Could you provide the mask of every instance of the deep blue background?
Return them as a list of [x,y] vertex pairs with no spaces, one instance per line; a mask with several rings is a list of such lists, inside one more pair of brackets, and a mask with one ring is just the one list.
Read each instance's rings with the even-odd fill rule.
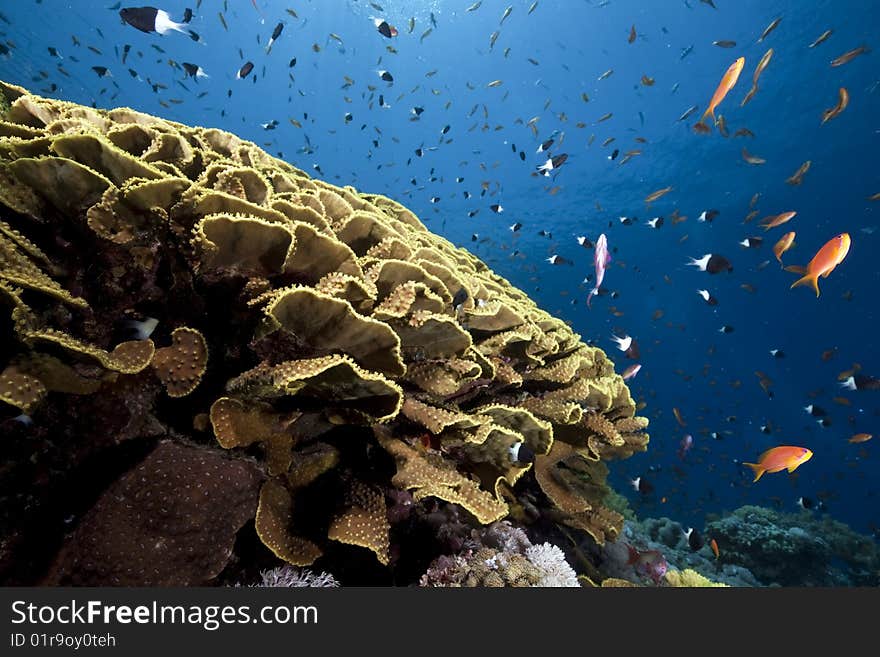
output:
[[[647,515],[663,514],[700,527],[705,513],[719,513],[744,503],[775,504],[793,511],[798,496],[825,497],[831,514],[863,530],[879,523],[877,439],[859,446],[846,443],[854,432],[878,433],[879,392],[839,392],[837,374],[855,364],[880,377],[876,337],[878,203],[866,199],[880,190],[877,162],[880,72],[874,52],[834,69],[829,61],[860,44],[875,46],[880,3],[869,1],[716,0],[716,10],[697,0],[541,1],[530,16],[528,0],[485,0],[477,11],[466,13],[467,0],[425,2],[380,0],[384,13],[362,1],[322,0],[284,2],[232,0],[224,13],[229,31],[220,24],[221,1],[162,3],[179,20],[187,3],[197,11],[191,25],[205,43],[196,43],[183,34],[147,35],[123,24],[110,3],[21,0],[3,4],[0,38],[11,50],[0,62],[0,76],[39,93],[103,107],[126,106],[180,121],[232,130],[311,173],[317,164],[327,180],[398,198],[423,218],[429,228],[476,252],[496,270],[611,354],[622,371],[629,363],[609,339],[613,331],[634,336],[641,346],[643,371],[631,382],[634,396],[646,402],[652,438],[649,452],[612,466],[612,482]],[[772,244],[789,228],[798,234],[785,263],[804,265],[831,236],[848,230],[854,242],[848,258],[822,285],[819,300],[807,289],[788,290],[794,275],[781,271],[771,253]],[[727,119],[731,137],[697,135],[676,119],[692,104],[704,110],[724,71],[739,55],[747,58],[740,82],[718,109]],[[793,475],[768,475],[753,486],[749,470],[738,464],[779,443],[809,446],[816,456]],[[604,231],[615,254],[603,286],[620,297],[600,296],[586,309],[584,277],[592,273],[592,253],[577,246],[575,235],[597,236]],[[565,135],[560,149],[570,157],[554,179],[533,176],[536,146],[556,129]],[[711,251],[730,258],[734,272],[711,277],[684,264]],[[760,56],[771,46],[775,51],[752,102],[740,108]],[[822,111],[835,105],[841,85],[851,93],[850,107],[837,119],[820,126]],[[756,221],[789,209],[799,212],[792,223],[764,234]],[[643,501],[627,486],[629,477],[647,476],[657,490]],[[831,414],[832,426],[822,429],[802,408],[813,400]],[[379,36],[369,17],[384,16],[401,31],[392,41]],[[196,62],[211,76],[195,83],[173,63]],[[813,165],[798,188],[784,182],[807,159]],[[682,462],[675,452],[685,432],[693,433],[695,446]],[[753,234],[766,236],[762,248],[745,251],[737,242]],[[285,30],[269,55],[263,48],[279,19]],[[772,378],[774,397],[769,399],[758,385],[757,370]],[[666,185],[675,189],[648,208],[643,198]],[[748,165],[739,154],[743,147],[767,160],[763,166]],[[573,266],[554,267],[543,260],[555,252],[573,260]],[[248,58],[257,65],[247,80],[235,80],[235,73]],[[742,224],[755,193],[760,193],[755,223]],[[695,293],[706,287],[721,303],[711,309]],[[778,15],[783,21],[762,44],[755,41]],[[721,212],[711,225],[695,221],[709,207]],[[827,28],[835,33],[814,50],[806,47]],[[656,232],[643,223],[657,214],[667,219]],[[623,165],[622,154],[634,147],[644,152]],[[732,137],[741,126],[754,131],[755,139]],[[674,208],[689,218],[675,226],[669,219]],[[113,77],[99,78],[90,68],[108,66]],[[735,49],[713,47],[713,40],[735,40]],[[378,79],[380,68],[395,75],[391,86]],[[426,108],[419,121],[409,121],[415,104]],[[132,46],[126,65],[120,63],[123,43]],[[538,138],[524,124],[537,116]],[[621,225],[619,216],[639,217],[635,225]],[[770,358],[771,348],[784,349],[786,359]],[[652,88],[639,84],[642,74],[656,79]],[[687,426],[675,422],[672,407],[679,408]],[[273,132],[260,127],[273,118],[280,123]],[[57,47],[64,60],[49,56],[47,46]],[[507,227],[518,220],[524,228],[514,235]],[[488,210],[493,202],[504,206],[501,216]],[[770,436],[758,431],[767,422],[775,428]],[[423,40],[433,12],[437,25]],[[717,332],[724,323],[736,329],[728,335]],[[514,11],[498,26],[508,2]],[[626,42],[633,23],[639,38]],[[380,92],[391,108],[377,107]],[[168,86],[154,92],[147,80]],[[510,146],[527,153],[523,163]],[[303,152],[307,135],[314,152]],[[490,34],[501,31],[491,50]]]

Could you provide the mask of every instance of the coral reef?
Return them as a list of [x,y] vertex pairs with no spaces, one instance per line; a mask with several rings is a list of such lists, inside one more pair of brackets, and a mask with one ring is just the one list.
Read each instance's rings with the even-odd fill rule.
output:
[[793,586],[877,586],[880,582],[880,549],[871,537],[858,534],[849,527],[825,514],[815,514],[808,511],[797,513],[785,513],[762,507],[746,505],[719,519],[708,523],[707,530],[717,541],[725,562],[736,564],[749,569],[759,579],[767,585]]
[[666,517],[627,521],[618,542],[587,548],[591,561],[598,563],[599,577],[645,583],[629,563],[628,543],[640,551],[655,550],[663,554],[670,567],[665,582],[685,586],[700,585],[698,577],[704,577],[711,581],[737,587],[784,586],[875,586],[880,584],[880,549],[871,537],[859,534],[846,525],[824,514],[807,511],[788,513],[757,506],[744,506],[718,519],[710,521],[702,532],[707,543],[713,537],[720,548],[717,559],[708,544],[695,551],[689,545],[681,524]]
[[[467,525],[484,525],[509,516],[566,525],[601,545],[620,533],[624,516],[607,508],[606,462],[644,450],[649,439],[627,387],[607,357],[463,249],[428,231],[414,214],[391,199],[324,183],[227,132],[170,122],[126,108],[105,111],[31,95],[22,88],[0,83],[0,96],[10,105],[0,118],[0,330],[6,349],[0,362],[0,394],[4,442],[0,579],[27,584],[52,560],[54,580],[74,583],[183,584],[236,580],[229,568],[255,574],[282,561],[302,568],[321,561],[346,583],[401,581],[386,568],[418,570],[441,551],[437,546],[411,547],[420,535],[400,493],[410,494],[409,506],[458,506]],[[517,582],[546,577],[521,554]],[[126,549],[149,539],[162,545],[130,559]],[[177,564],[180,551],[201,550],[199,563]],[[193,538],[183,530],[198,520],[213,529]],[[135,478],[169,505],[131,490]],[[180,464],[170,466],[165,453],[183,449]],[[558,558],[545,549],[537,560]]]
[[580,587],[578,576],[566,560],[565,555],[560,548],[549,543],[533,545],[524,531],[507,521],[499,521],[480,531],[474,530],[462,551],[454,556],[442,555],[433,562],[420,580],[420,585],[424,587]]
[[[726,559],[716,559],[708,544],[695,551],[690,548],[681,524],[666,517],[637,520],[627,520],[619,541],[590,549],[592,560],[598,563],[599,577],[605,587],[605,578],[640,584],[653,584],[650,580],[637,574],[632,564],[628,563],[630,557],[627,544],[640,551],[659,551],[667,561],[669,569],[664,577],[663,585],[681,585],[686,586],[699,585],[693,577],[704,577],[714,583],[737,587],[758,587],[763,585],[750,570],[741,564],[733,563]],[[678,584],[683,579],[689,583]]]

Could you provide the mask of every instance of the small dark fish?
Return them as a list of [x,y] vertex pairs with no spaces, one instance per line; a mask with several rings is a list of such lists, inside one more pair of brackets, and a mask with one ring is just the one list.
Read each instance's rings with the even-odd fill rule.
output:
[[387,71],[383,70],[379,70],[381,71],[378,71],[379,76],[382,80],[390,83],[393,82],[394,78],[393,78],[392,74]]
[[802,508],[802,509],[809,510],[813,509],[815,505],[812,499],[805,497],[801,497],[797,500],[796,504]]
[[540,153],[547,150],[551,147],[554,142],[553,138],[547,140],[540,144],[536,152],[536,153]]
[[250,74],[253,69],[254,65],[252,62],[248,61],[243,65],[237,73],[236,76],[237,79],[242,79],[246,77]]
[[697,220],[700,222],[704,222],[711,223],[715,217],[716,217],[720,214],[719,210],[715,209],[708,209],[710,210],[703,211]]
[[274,42],[278,39],[282,32],[284,26],[283,22],[279,22],[274,29],[265,50],[267,54],[270,52]]
[[711,306],[717,306],[718,302],[716,298],[709,293],[708,290],[698,290],[698,294],[702,297],[707,304]]
[[184,69],[187,75],[187,76],[195,78],[200,77],[209,77],[203,70],[200,66],[190,63],[184,62],[181,64]]
[[701,259],[690,258],[688,265],[695,266],[701,270],[712,274],[716,274],[725,271],[731,272],[734,269],[728,260],[722,256],[715,254],[707,254]]
[[111,72],[106,67],[100,66],[93,66],[92,69],[99,77],[105,77],[112,76]]
[[379,33],[387,38],[392,38],[398,35],[398,30],[394,27],[390,25],[386,20],[378,19],[374,19],[374,23]]
[[518,442],[510,447],[509,452],[510,458],[512,463],[517,465],[524,466],[528,465],[534,462],[535,458],[535,452],[524,442]]
[[643,495],[648,495],[654,491],[654,486],[647,480],[643,477],[640,476],[630,481],[631,486],[638,492]]
[[177,23],[171,20],[170,15],[165,11],[151,6],[132,8],[123,8],[118,12],[124,22],[145,33],[156,32],[163,35],[172,30],[184,33],[188,30],[184,27],[192,17],[192,12],[188,11],[182,23]]
[[811,404],[803,408],[810,415],[816,417],[823,417],[827,415],[826,411],[820,407],[814,404]]
[[695,552],[701,549],[705,544],[705,540],[699,531],[693,528],[689,528],[684,534],[688,542],[690,549]]
[[713,41],[713,45],[723,48],[732,48],[736,46],[736,41],[728,40],[719,40],[717,41]]
[[880,390],[880,379],[867,375],[852,375],[840,382],[841,387],[850,390]]

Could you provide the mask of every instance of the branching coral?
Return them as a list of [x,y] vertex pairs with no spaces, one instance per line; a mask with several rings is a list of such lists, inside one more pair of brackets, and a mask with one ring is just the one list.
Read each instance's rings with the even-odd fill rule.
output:
[[[12,360],[1,363],[0,400],[34,415],[36,430],[48,434],[62,425],[65,439],[75,444],[80,413],[107,411],[93,400],[123,399],[120,408],[141,410],[146,423],[119,420],[119,437],[155,441],[158,433],[257,467],[266,480],[253,509],[257,537],[280,559],[305,567],[328,551],[359,550],[381,564],[391,563],[391,535],[384,498],[396,489],[410,491],[415,501],[460,505],[483,525],[507,516],[518,489],[528,487],[562,509],[566,521],[601,542],[619,533],[622,517],[604,507],[606,461],[644,448],[648,438],[625,384],[605,356],[468,252],[429,232],[413,213],[391,199],[321,182],[229,133],[168,122],[126,108],[104,111],[41,98],[13,85],[0,84],[0,94],[10,105],[0,124],[0,201],[7,211],[0,226],[0,298],[13,344]],[[125,321],[147,316],[159,320],[154,334],[137,339],[121,330]],[[77,405],[62,400],[73,393],[82,401]],[[83,460],[92,445],[79,442]]]
[[286,564],[272,569],[262,571],[260,582],[251,586],[260,587],[310,588],[336,588],[340,585],[333,575],[325,572],[316,573],[308,569],[300,569]]
[[421,587],[579,587],[580,583],[575,572],[568,563],[562,550],[558,547],[549,543],[533,546],[524,531],[505,521],[499,521],[480,531],[473,531],[465,550],[454,556],[441,556],[434,561],[420,580]]

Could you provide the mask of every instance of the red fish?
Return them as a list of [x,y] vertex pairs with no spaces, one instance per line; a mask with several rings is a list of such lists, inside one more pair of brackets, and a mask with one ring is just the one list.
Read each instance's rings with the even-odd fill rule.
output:
[[622,377],[624,381],[630,380],[636,376],[642,367],[641,364],[633,364],[626,368],[622,374]]
[[633,565],[637,574],[649,577],[653,580],[655,584],[659,584],[668,569],[668,564],[663,554],[657,550],[649,550],[640,552],[630,545],[627,546],[629,553],[629,557],[627,565]]

